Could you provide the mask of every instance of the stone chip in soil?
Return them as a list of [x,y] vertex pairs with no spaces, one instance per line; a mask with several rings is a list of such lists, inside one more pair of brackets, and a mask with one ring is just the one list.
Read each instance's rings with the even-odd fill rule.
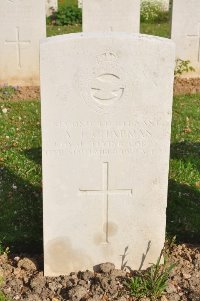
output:
[[[40,266],[41,258],[38,257],[32,258],[18,256],[18,260],[14,257],[0,256],[0,274],[3,275],[4,281],[1,288],[2,292],[10,296],[12,300],[41,301],[101,301],[99,300],[108,301],[116,300],[119,301],[138,301],[139,299],[131,297],[128,293],[124,283],[131,277],[130,271],[123,271],[116,269],[112,263],[105,263],[98,265],[98,271],[82,271],[65,276],[55,277],[44,277],[43,272]],[[200,252],[198,248],[190,247],[183,245],[173,246],[170,256],[170,261],[177,265],[172,272],[165,293],[158,301],[200,301]],[[152,300],[149,298],[143,298],[139,300],[147,301]]]
[[24,269],[28,271],[35,271],[37,270],[37,266],[33,259],[25,258],[21,259],[18,262],[17,266],[22,269]]

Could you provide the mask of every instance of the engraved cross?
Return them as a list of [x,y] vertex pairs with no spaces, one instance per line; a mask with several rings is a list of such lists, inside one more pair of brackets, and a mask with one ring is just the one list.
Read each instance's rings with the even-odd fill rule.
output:
[[15,44],[17,49],[17,56],[18,62],[18,66],[21,70],[22,67],[21,60],[21,46],[24,45],[29,44],[32,42],[29,40],[20,40],[20,32],[19,27],[16,27],[16,40],[7,40],[6,39],[5,44]]
[[81,194],[81,195],[90,196],[101,196],[102,198],[104,209],[104,217],[103,224],[104,224],[106,228],[105,235],[105,243],[109,243],[109,233],[108,229],[109,221],[109,196],[118,195],[127,196],[132,197],[133,193],[133,189],[118,189],[110,190],[109,187],[109,163],[107,162],[103,162],[102,169],[102,189],[100,190],[93,189],[95,190],[78,189]]
[[198,50],[197,59],[199,63],[200,61],[200,23],[198,23],[198,33],[196,34],[188,34],[187,37],[192,38],[197,38],[198,40]]

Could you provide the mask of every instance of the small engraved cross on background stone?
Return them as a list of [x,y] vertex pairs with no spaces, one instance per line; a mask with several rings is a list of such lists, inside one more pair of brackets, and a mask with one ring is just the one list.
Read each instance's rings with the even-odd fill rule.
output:
[[16,40],[7,40],[6,39],[5,44],[14,44],[16,45],[17,55],[17,63],[20,70],[22,68],[21,59],[21,46],[24,45],[30,44],[32,42],[29,40],[20,40],[20,31],[19,27],[16,27]]
[[104,212],[103,225],[106,225],[105,238],[104,244],[105,243],[109,243],[109,231],[108,227],[109,223],[109,196],[118,195],[127,196],[132,197],[133,193],[133,189],[114,189],[110,190],[109,187],[109,163],[107,162],[103,162],[102,167],[102,189],[100,190],[82,189],[78,189],[81,194],[81,195],[90,196],[101,196],[102,198],[104,208]]
[[198,48],[197,61],[200,62],[200,23],[198,23],[198,33],[196,34],[188,34],[187,37],[192,38],[197,38],[198,40]]

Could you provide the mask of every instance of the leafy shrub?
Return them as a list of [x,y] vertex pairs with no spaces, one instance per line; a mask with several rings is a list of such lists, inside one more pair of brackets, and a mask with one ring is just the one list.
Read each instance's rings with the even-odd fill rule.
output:
[[177,59],[176,62],[176,64],[174,74],[175,78],[182,75],[184,73],[193,72],[196,70],[191,66],[191,62],[188,60]]
[[169,20],[169,11],[165,11],[163,8],[163,3],[158,0],[153,1],[145,0],[141,2],[141,22],[146,23],[157,23],[168,22]]
[[58,11],[53,12],[53,14],[52,15],[48,17],[48,23],[55,25],[61,26],[66,25],[70,25],[81,24],[82,22],[82,10],[76,6],[61,6],[58,10]]

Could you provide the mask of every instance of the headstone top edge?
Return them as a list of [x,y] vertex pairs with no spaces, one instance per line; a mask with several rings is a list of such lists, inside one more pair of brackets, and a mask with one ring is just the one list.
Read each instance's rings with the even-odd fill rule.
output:
[[123,39],[130,38],[138,40],[138,39],[143,40],[157,42],[164,42],[169,44],[170,45],[175,45],[175,44],[171,39],[150,35],[143,34],[137,33],[116,32],[110,32],[106,33],[102,32],[84,32],[79,33],[74,33],[61,35],[45,38],[40,40],[41,45],[44,44],[50,44],[56,42],[63,42],[63,41],[87,38],[87,39],[100,38],[119,38]]

